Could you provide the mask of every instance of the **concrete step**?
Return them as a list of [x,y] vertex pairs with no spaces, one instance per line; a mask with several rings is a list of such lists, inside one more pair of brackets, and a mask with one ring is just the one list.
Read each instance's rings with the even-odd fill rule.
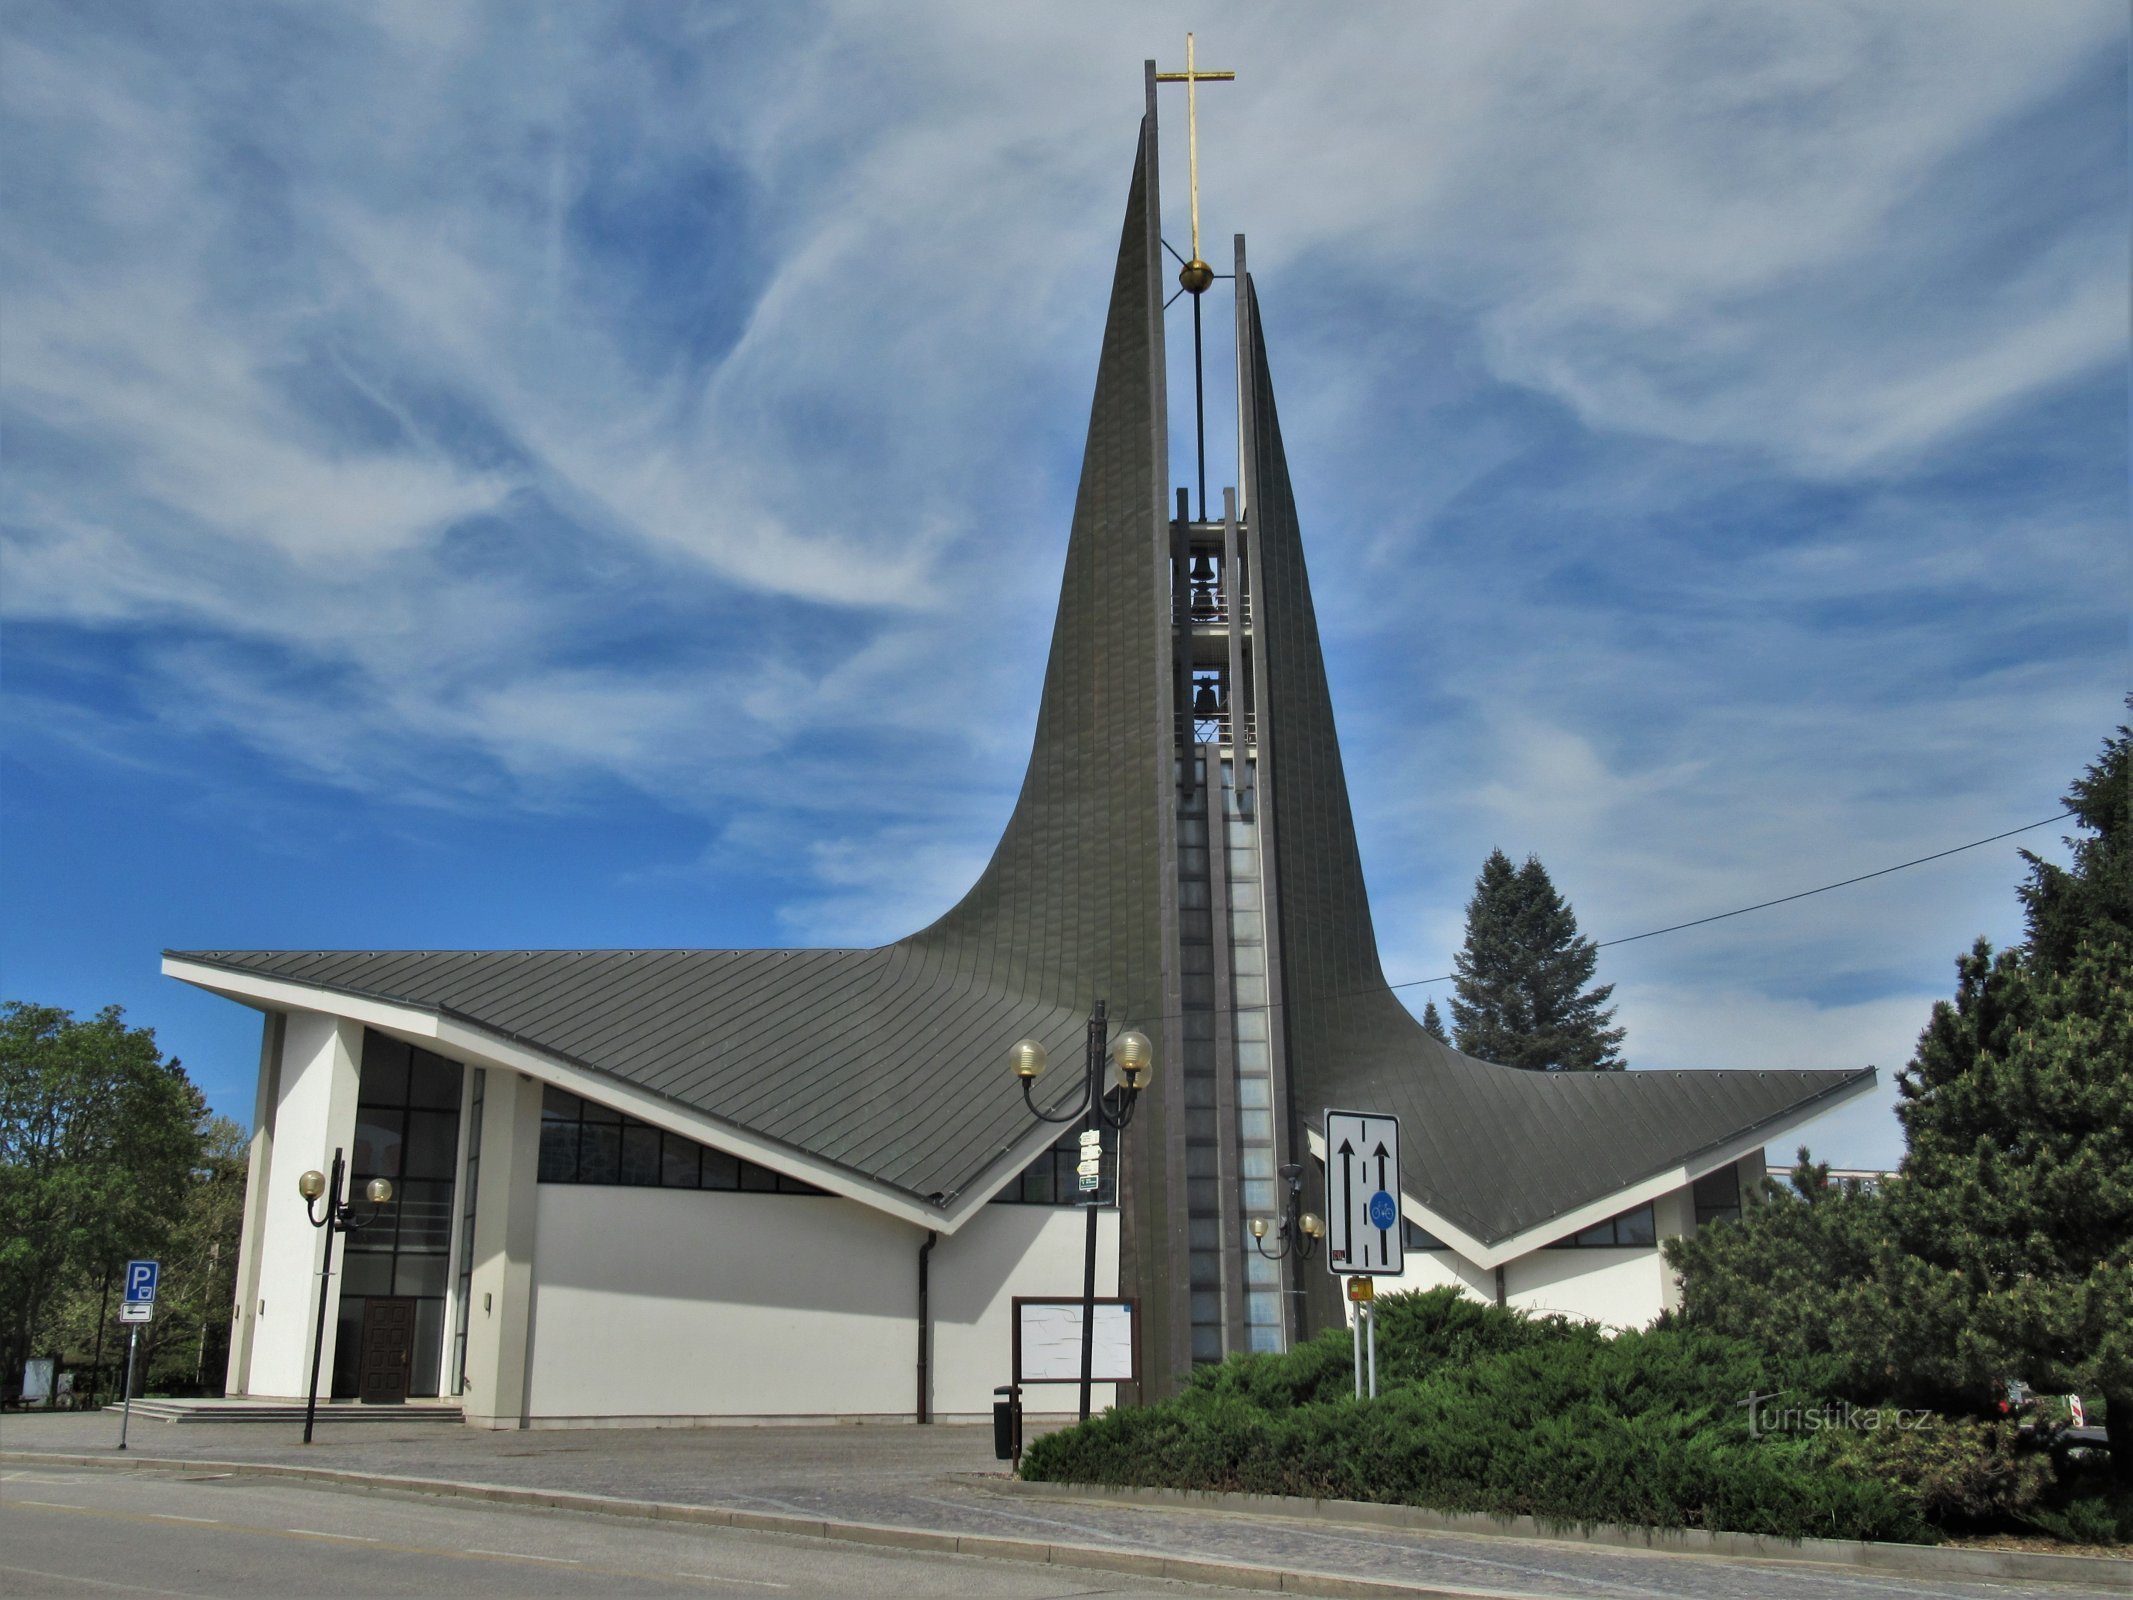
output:
[[[303,1423],[307,1409],[303,1402],[279,1400],[143,1398],[132,1402],[132,1414],[135,1419],[173,1423]],[[352,1401],[320,1401],[316,1419],[322,1423],[464,1423],[463,1408],[456,1403],[420,1400],[396,1405],[365,1404]],[[120,1410],[116,1402],[104,1409]]]

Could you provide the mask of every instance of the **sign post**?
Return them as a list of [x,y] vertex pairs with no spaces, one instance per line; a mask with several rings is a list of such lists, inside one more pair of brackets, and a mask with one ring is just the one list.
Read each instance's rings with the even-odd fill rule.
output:
[[1329,1226],[1327,1264],[1331,1273],[1348,1278],[1348,1298],[1354,1304],[1355,1390],[1359,1398],[1366,1394],[1376,1397],[1374,1277],[1404,1275],[1404,1243],[1399,1198],[1399,1124],[1395,1116],[1331,1110],[1325,1112],[1325,1172]]
[[140,1325],[151,1320],[159,1282],[160,1264],[152,1260],[130,1260],[126,1265],[120,1321],[130,1325],[123,1390],[121,1434],[117,1449],[126,1450]]

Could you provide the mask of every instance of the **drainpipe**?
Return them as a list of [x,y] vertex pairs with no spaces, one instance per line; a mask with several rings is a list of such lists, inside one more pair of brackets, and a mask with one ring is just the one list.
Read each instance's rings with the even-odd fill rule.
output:
[[921,1424],[931,1424],[932,1419],[930,1372],[932,1339],[929,1292],[929,1257],[938,1240],[938,1230],[929,1230],[918,1252],[918,1336],[916,1421]]
[[1495,1285],[1495,1302],[1498,1307],[1505,1307],[1507,1302],[1506,1283],[1506,1273],[1503,1265],[1499,1265],[1494,1269]]

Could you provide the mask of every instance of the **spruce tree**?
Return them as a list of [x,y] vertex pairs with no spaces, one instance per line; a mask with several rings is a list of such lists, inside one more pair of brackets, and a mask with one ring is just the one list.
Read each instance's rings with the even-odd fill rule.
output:
[[1451,1042],[1440,1015],[1432,999],[1426,1003],[1421,1020],[1423,1030],[1438,1041],[1447,1044]]
[[1486,860],[1467,908],[1466,939],[1455,959],[1456,994],[1448,1000],[1458,1049],[1483,1059],[1532,1070],[1617,1070],[1625,1065],[1617,1053],[1626,1031],[1612,1026],[1611,984],[1588,988],[1597,966],[1597,945],[1579,935],[1574,911],[1557,891],[1537,856],[1516,869],[1499,848]]
[[1902,1291],[1960,1295],[1968,1306],[1957,1363],[1978,1379],[2021,1377],[2040,1390],[2086,1389],[2105,1398],[2116,1472],[2133,1478],[2133,917],[2133,852],[2129,852],[2128,731],[2123,726],[2065,800],[2089,835],[2071,840],[2072,866],[2062,869],[2025,852],[2031,875],[2022,889],[2029,935],[2026,945],[1994,955],[1983,939],[1960,961],[1957,997],[1937,1004],[1912,1062],[1897,1079],[1908,1149],[1894,1209],[1911,1281]]

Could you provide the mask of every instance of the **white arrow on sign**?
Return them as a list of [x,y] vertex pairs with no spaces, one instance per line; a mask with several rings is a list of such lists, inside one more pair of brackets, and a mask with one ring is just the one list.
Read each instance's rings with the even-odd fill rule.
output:
[[1399,1125],[1395,1116],[1330,1110],[1325,1113],[1326,1188],[1329,1225],[1327,1265],[1336,1276],[1401,1275],[1405,1267],[1399,1204]]

